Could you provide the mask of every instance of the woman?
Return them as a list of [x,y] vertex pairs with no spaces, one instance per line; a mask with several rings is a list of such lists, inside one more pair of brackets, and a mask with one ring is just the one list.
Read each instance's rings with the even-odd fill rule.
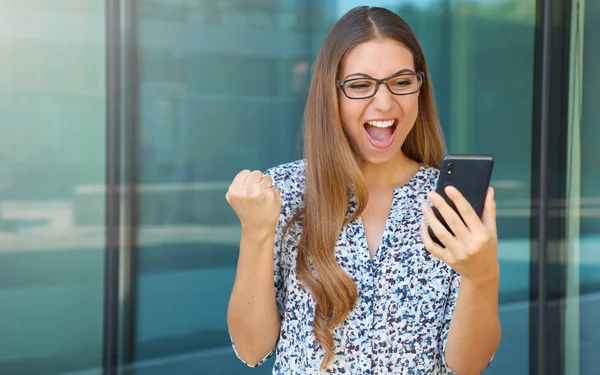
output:
[[[493,191],[489,190],[481,220],[455,188],[447,190],[464,219],[464,223],[434,191],[444,147],[423,52],[411,28],[398,16],[382,8],[358,7],[345,14],[330,31],[316,61],[305,113],[305,159],[278,166],[264,172],[243,170],[234,178],[226,197],[240,219],[242,230],[238,268],[228,310],[228,326],[238,356],[252,367],[276,352],[273,374],[311,374],[324,372],[339,374],[478,374],[485,369],[500,341],[498,298],[499,272]],[[432,213],[428,201],[438,208],[456,235],[451,235]],[[446,248],[436,245],[428,235],[425,219]]]

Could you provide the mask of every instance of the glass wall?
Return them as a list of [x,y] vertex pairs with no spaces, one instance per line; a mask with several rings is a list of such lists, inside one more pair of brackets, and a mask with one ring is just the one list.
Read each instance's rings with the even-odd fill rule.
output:
[[583,61],[582,100],[581,137],[581,187],[580,194],[581,198],[580,251],[580,268],[581,302],[580,321],[581,375],[591,375],[597,372],[600,367],[600,360],[597,349],[600,345],[600,324],[598,320],[600,312],[600,170],[597,165],[598,156],[597,149],[600,138],[600,108],[597,101],[600,96],[600,72],[598,68],[600,60],[600,5],[597,1],[586,1],[585,6]]
[[[311,65],[328,30],[341,15],[360,2],[352,1],[282,1],[139,0],[133,17],[137,35],[135,95],[139,103],[138,140],[133,145],[138,163],[139,218],[140,222],[135,280],[133,319],[135,336],[125,339],[126,350],[131,351],[139,372],[156,374],[191,373],[243,374],[246,370],[232,354],[226,323],[226,308],[234,277],[238,251],[239,222],[223,197],[232,178],[242,169],[262,169],[301,157],[299,134]],[[528,373],[531,142],[535,0],[471,1],[395,1],[369,1],[396,11],[413,26],[425,50],[450,152],[489,153],[497,158],[492,184],[497,192],[501,266],[501,312],[504,339],[489,374]],[[252,373],[268,374],[272,364],[268,363]]]
[[568,184],[569,188],[567,229],[569,258],[567,290],[565,347],[567,351],[566,356],[566,373],[586,375],[596,374],[600,365],[597,349],[600,345],[600,326],[597,319],[600,314],[600,223],[600,174],[597,164],[597,145],[600,140],[600,110],[597,104],[600,93],[600,73],[597,68],[600,63],[600,46],[597,41],[600,37],[600,3],[593,1],[576,1],[573,8],[572,52],[571,61],[572,69],[570,98],[571,110],[569,125],[569,167]]
[[72,0],[38,0],[20,1],[0,0],[0,145],[0,373],[10,375],[64,374],[101,366],[102,356],[104,220],[105,132],[105,2]]

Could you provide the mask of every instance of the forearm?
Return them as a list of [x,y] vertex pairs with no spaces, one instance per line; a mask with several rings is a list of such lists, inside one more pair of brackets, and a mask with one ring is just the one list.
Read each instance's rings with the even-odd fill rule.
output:
[[253,365],[259,361],[272,349],[278,338],[280,327],[280,319],[276,303],[274,283],[274,263],[273,259],[274,235],[258,236],[254,233],[243,233],[240,244],[240,252],[235,281],[228,308],[228,322],[229,330],[239,355],[247,363]]
[[462,279],[450,328],[445,354],[446,363],[456,374],[463,375],[480,374],[485,368],[499,345],[501,333],[498,311],[498,300],[499,278],[495,276],[483,282],[475,283],[466,278]]

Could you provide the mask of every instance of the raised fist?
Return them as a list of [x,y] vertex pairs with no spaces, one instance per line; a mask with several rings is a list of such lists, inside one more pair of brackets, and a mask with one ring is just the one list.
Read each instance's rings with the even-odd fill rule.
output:
[[236,213],[239,219],[243,229],[262,231],[275,231],[278,218],[281,210],[282,202],[279,190],[273,183],[272,179],[267,176],[263,176],[262,172],[256,171],[243,170],[237,174],[230,186],[226,195],[226,199]]

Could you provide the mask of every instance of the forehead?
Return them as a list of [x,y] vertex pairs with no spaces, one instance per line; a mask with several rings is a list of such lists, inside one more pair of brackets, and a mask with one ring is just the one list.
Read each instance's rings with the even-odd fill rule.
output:
[[401,43],[395,40],[387,38],[373,40],[359,44],[350,49],[341,62],[339,75],[342,78],[352,74],[359,73],[366,74],[373,77],[380,78],[387,77],[403,69],[415,70],[413,55],[411,51]]

